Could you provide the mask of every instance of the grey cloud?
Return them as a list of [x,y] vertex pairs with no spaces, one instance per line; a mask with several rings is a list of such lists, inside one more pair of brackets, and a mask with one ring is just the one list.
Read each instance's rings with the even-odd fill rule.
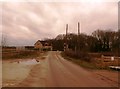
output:
[[88,34],[91,34],[94,30],[99,29],[99,28],[104,30],[106,29],[110,29],[117,30],[117,21],[118,17],[117,8],[117,2],[105,2],[100,4],[98,3],[94,4],[84,3],[75,3],[66,2],[68,3],[63,2],[61,3],[56,2],[52,3],[36,2],[18,2],[14,3],[3,3],[3,7],[2,8],[3,12],[2,16],[3,22],[2,21],[3,29],[3,33],[6,34],[9,41],[9,45],[33,45],[36,40],[41,39],[48,38],[52,38],[58,35],[58,34],[65,33],[65,26],[68,22],[69,26],[69,32],[77,33],[77,22],[79,21],[81,24],[81,32]]

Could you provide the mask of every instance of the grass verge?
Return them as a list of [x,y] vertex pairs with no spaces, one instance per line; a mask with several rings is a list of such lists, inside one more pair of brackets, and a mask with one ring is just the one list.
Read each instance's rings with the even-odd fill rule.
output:
[[68,56],[63,52],[61,52],[61,56],[69,61],[70,61],[84,68],[89,69],[98,70],[103,69],[112,70],[109,68],[101,68],[101,67],[94,65],[96,64],[92,62],[88,62],[80,59],[72,58]]
[[8,51],[7,53],[2,53],[2,58],[3,60],[10,59],[20,59],[31,58],[35,58],[40,56],[41,54],[41,52],[39,51],[21,51],[17,52],[17,51],[12,52]]

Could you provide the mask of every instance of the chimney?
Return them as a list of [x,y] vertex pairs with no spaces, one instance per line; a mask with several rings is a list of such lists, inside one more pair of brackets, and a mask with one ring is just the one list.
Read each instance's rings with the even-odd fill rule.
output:
[[78,21],[78,35],[80,35],[80,23]]

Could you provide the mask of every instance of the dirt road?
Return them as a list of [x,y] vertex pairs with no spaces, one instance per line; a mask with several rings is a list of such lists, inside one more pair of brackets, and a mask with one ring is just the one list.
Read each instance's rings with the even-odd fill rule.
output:
[[115,84],[109,82],[105,80],[100,76],[99,76],[95,73],[91,71],[86,70],[83,68],[73,63],[68,61],[61,57],[59,52],[49,52],[47,57],[46,58],[46,59],[40,61],[41,63],[34,66],[31,71],[28,77],[16,86],[25,87],[113,87],[117,86],[117,83]]

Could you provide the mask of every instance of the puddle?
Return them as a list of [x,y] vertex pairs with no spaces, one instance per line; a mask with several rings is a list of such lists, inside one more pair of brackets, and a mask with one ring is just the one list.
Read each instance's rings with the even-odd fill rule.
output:
[[33,60],[21,61],[17,62],[20,64],[29,65],[33,65],[41,63],[37,60],[35,59],[31,59]]
[[26,60],[21,60],[14,62],[8,62],[4,61],[2,65],[2,78],[3,82],[2,80],[3,86],[14,86],[14,85],[19,83],[25,79],[29,74],[30,70],[32,69],[34,65],[39,64],[41,63],[37,60],[35,59],[30,59]]

